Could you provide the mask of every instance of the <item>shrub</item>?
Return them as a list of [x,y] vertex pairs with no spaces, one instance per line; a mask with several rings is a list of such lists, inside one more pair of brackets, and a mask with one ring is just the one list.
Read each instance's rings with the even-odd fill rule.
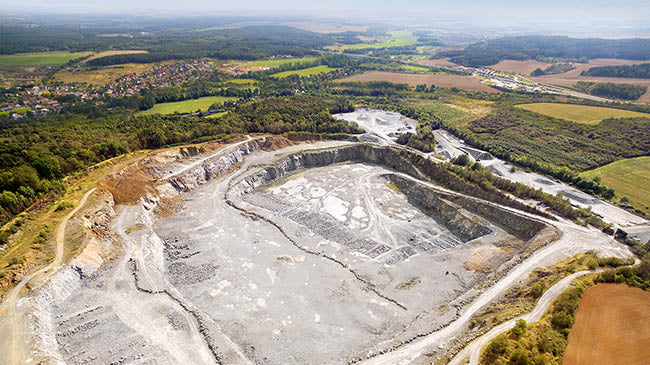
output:
[[518,338],[524,335],[527,328],[528,327],[526,321],[522,319],[518,319],[520,320],[517,320],[515,326],[509,332],[517,338]]
[[573,322],[573,317],[565,312],[563,311],[559,311],[561,312],[554,313],[551,318],[551,323],[553,327],[557,330],[561,330],[570,328],[572,326]]
[[531,289],[530,293],[533,298],[540,298],[543,293],[545,289],[545,286],[543,282],[539,281],[532,286]]
[[70,208],[74,206],[74,203],[67,201],[62,201],[56,206],[55,211],[62,211]]
[[512,353],[510,357],[509,362],[510,364],[519,365],[529,365],[530,363],[529,355],[527,351],[521,348],[516,348]]
[[485,358],[488,363],[494,362],[501,355],[505,354],[509,348],[508,343],[505,336],[501,335],[494,339],[487,347],[484,354]]
[[467,155],[468,154],[462,154],[452,159],[452,163],[461,166],[465,166],[469,165],[471,161]]

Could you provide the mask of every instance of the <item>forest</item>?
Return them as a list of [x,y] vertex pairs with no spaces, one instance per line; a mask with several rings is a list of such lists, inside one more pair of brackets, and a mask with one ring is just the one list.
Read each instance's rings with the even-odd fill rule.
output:
[[131,37],[107,37],[99,36],[105,33],[114,33],[115,29],[71,29],[67,27],[54,26],[31,28],[3,26],[0,30],[3,35],[2,54],[63,50],[68,51],[100,51],[108,49],[145,49],[150,53],[106,56],[88,61],[89,66],[103,66],[130,63],[150,63],[173,59],[209,57],[220,59],[256,60],[276,55],[290,55],[296,57],[315,54],[312,49],[322,47],[333,42],[333,37],[285,26],[250,26],[234,29],[210,30],[198,32],[152,32],[142,36],[140,30]]
[[492,65],[506,59],[519,60],[533,59],[544,60],[558,60],[576,62],[585,62],[590,59],[599,58],[611,58],[641,60],[649,60],[650,39],[607,39],[591,38],[581,39],[562,36],[517,36],[496,39],[470,45],[463,50],[442,52],[439,56],[444,57],[451,57],[452,62],[465,66],[476,67]]
[[593,67],[588,70],[582,72],[581,75],[586,76],[616,77],[629,78],[650,78],[650,63],[644,63],[646,64],[615,66],[609,66]]
[[647,86],[629,84],[607,83],[602,83],[579,81],[574,87],[575,89],[597,96],[615,98],[625,100],[636,100],[646,93],[648,88]]

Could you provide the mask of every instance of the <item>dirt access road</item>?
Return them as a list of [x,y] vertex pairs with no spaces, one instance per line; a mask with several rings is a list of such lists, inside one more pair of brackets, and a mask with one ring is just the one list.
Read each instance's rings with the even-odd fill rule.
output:
[[464,359],[469,357],[469,365],[478,365],[483,347],[489,343],[492,339],[514,327],[517,320],[522,319],[529,323],[531,323],[539,321],[553,301],[565,290],[570,286],[574,279],[586,275],[602,271],[603,270],[587,270],[574,273],[566,277],[554,285],[544,293],[533,310],[525,314],[505,322],[497,326],[482,336],[478,338],[469,344],[450,361],[448,365],[456,365],[461,364]]
[[83,207],[89,197],[97,188],[93,188],[86,192],[83,196],[75,208],[68,213],[61,221],[57,227],[55,234],[56,248],[56,256],[52,263],[31,274],[24,276],[22,280],[14,287],[7,297],[2,306],[6,308],[6,317],[10,319],[12,336],[10,338],[9,352],[7,355],[7,364],[23,364],[28,357],[27,350],[21,343],[25,334],[21,332],[21,321],[16,311],[16,302],[19,296],[21,290],[29,281],[38,276],[45,275],[44,279],[52,275],[53,269],[61,266],[63,260],[65,239],[65,229],[69,219]]

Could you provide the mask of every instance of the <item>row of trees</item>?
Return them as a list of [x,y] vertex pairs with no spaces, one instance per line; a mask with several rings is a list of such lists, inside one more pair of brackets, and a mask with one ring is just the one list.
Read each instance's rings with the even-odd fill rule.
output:
[[582,72],[581,75],[588,76],[614,77],[631,78],[650,78],[650,63],[644,63],[646,64],[615,66],[609,66],[593,67],[588,70]]
[[647,92],[648,88],[647,86],[629,84],[609,83],[601,83],[580,81],[576,83],[575,88],[581,91],[586,92],[592,95],[627,100],[636,100],[638,99]]
[[565,73],[569,71],[575,69],[575,67],[568,63],[556,63],[551,65],[545,69],[538,68],[531,72],[531,76],[540,76]]

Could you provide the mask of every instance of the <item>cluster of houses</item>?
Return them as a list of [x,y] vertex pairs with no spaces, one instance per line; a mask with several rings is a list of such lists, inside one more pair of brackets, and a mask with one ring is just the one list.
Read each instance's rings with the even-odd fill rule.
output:
[[14,119],[18,119],[22,118],[28,113],[32,113],[38,115],[43,115],[60,110],[61,105],[57,100],[51,99],[48,96],[55,94],[46,89],[44,90],[38,87],[34,87],[19,93],[5,93],[6,98],[14,101],[3,103],[0,107],[0,112]]
[[110,97],[127,96],[139,94],[143,90],[159,87],[171,86],[179,84],[189,80],[196,79],[205,78],[215,71],[213,64],[207,60],[198,60],[158,65],[154,66],[148,71],[141,73],[135,73],[123,76],[117,79],[104,87],[106,89],[102,94]]
[[146,89],[176,85],[189,80],[207,77],[216,70],[209,60],[193,60],[182,62],[155,65],[148,72],[130,74],[119,78],[107,85],[99,87],[83,84],[65,84],[53,86],[36,86],[24,89],[18,87],[10,92],[4,94],[6,102],[0,104],[0,115],[7,115],[14,119],[20,119],[29,114],[43,115],[61,110],[62,106],[57,100],[53,100],[51,96],[74,95],[82,100],[135,95]]

